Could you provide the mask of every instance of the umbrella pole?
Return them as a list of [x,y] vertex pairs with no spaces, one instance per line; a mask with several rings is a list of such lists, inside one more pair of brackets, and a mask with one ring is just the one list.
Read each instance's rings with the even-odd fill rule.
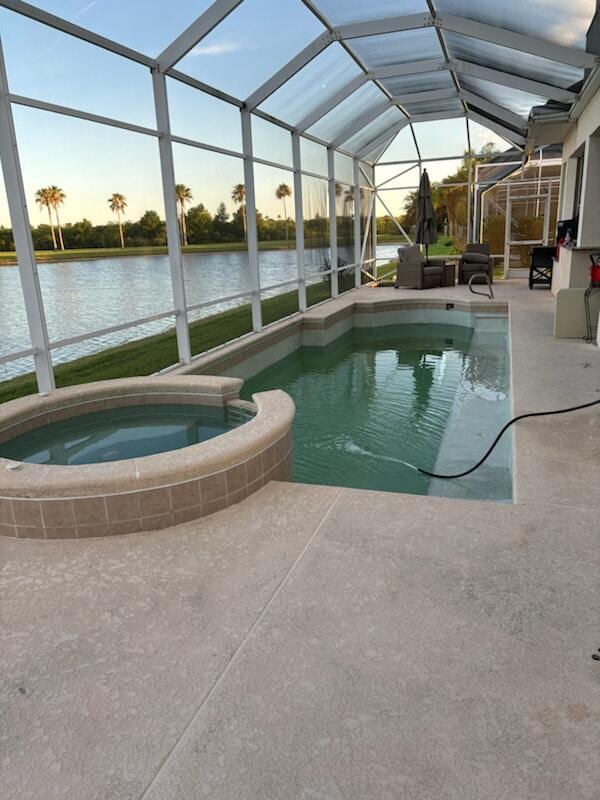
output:
[[426,256],[426,262],[427,266],[429,264],[428,255],[428,243],[425,244]]

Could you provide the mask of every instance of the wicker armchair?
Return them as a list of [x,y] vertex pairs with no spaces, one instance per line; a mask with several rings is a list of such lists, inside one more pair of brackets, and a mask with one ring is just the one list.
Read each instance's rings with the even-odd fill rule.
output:
[[444,269],[445,263],[443,259],[432,259],[426,261],[417,244],[398,248],[398,264],[395,288],[403,287],[421,289],[439,287],[443,285]]
[[[460,260],[458,272],[458,284],[468,284],[472,275],[479,273],[487,273],[490,283],[493,281],[493,266],[490,256],[490,248],[489,244],[468,243]],[[473,283],[485,283],[485,279],[482,277],[474,279]]]

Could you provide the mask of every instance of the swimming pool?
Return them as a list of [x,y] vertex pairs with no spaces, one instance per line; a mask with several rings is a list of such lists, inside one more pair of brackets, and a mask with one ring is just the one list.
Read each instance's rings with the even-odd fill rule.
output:
[[135,458],[178,449],[205,441],[236,427],[241,421],[239,413],[231,414],[227,407],[212,407],[189,404],[152,404],[108,409],[80,415],[41,426],[0,444],[0,457],[36,464],[75,465],[99,463]]
[[295,481],[399,492],[508,501],[512,499],[512,449],[509,435],[482,468],[469,477],[452,482],[430,479],[416,471],[417,466],[430,470],[454,472],[457,466],[477,462],[501,426],[511,417],[509,356],[506,320],[502,324],[473,328],[435,324],[405,324],[374,328],[355,328],[325,347],[302,347],[246,381],[241,395],[249,399],[254,392],[282,387],[296,402],[296,415],[293,427]]

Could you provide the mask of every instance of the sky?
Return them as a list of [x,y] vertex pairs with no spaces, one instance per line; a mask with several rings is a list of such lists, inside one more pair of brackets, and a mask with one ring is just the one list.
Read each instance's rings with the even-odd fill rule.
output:
[[[62,215],[66,222],[86,217],[99,224],[111,219],[107,198],[115,191],[128,197],[128,218],[137,219],[148,207],[163,213],[156,138],[15,105],[14,114],[31,223],[44,221],[33,200],[36,189],[50,183],[60,185],[68,196]],[[0,27],[11,92],[148,127],[156,126],[149,69],[1,8]],[[299,0],[246,0],[179,63],[176,68],[243,99],[325,29]],[[36,0],[42,8],[154,57],[211,4],[204,0]],[[172,133],[239,152],[242,146],[237,108],[173,80],[168,80]],[[516,0],[507,0],[502,4],[479,3],[468,8],[472,16],[500,15],[500,23],[518,11],[525,27],[535,25],[542,36],[578,44],[593,12],[594,0],[571,0],[567,26],[555,27],[566,12],[562,0],[532,0],[524,5]],[[242,182],[241,159],[210,154],[178,144],[176,159],[176,180],[191,186],[195,202],[203,202],[212,213],[222,200],[233,210],[230,196],[233,183]],[[311,68],[266,101],[265,108],[300,116],[356,73],[356,68],[337,44],[322,55],[329,67],[327,75]],[[467,146],[463,119],[415,125],[423,157],[438,157],[443,154],[460,155]],[[375,5],[356,0],[318,0],[322,9],[335,24],[397,12],[398,0],[379,0]],[[255,118],[253,128],[255,155],[289,165],[291,161],[290,137],[284,130]],[[257,206],[265,213],[276,217],[282,210],[273,193],[278,182],[292,183],[292,174],[282,170],[262,171],[257,180]],[[471,122],[471,142],[474,150],[491,141],[504,150],[507,144],[497,136]],[[414,145],[406,128],[388,152],[403,160],[414,157]],[[437,0],[440,9],[456,13],[464,10],[465,0]],[[402,13],[422,10],[426,0],[405,0]],[[0,190],[0,225],[9,224],[4,193]]]

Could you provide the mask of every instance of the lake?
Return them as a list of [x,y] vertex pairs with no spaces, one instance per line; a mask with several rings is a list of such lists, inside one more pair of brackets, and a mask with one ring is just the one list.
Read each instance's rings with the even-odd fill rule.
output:
[[[173,307],[168,256],[157,255],[58,262],[38,265],[38,269],[50,341],[57,341],[167,311]],[[185,254],[184,261],[187,302],[191,306],[250,290],[248,259],[246,251],[233,252]],[[0,267],[0,356],[30,348],[30,343],[18,270],[16,266]],[[173,318],[165,318],[134,328],[115,332],[53,350],[53,363],[60,363],[138,338],[164,331],[173,325]],[[264,297],[293,290],[293,285],[272,290],[267,288],[295,278],[297,273],[295,249],[259,251],[261,287],[267,287]],[[31,371],[34,360],[28,358],[0,365],[0,380]],[[221,303],[190,313],[190,321],[248,302],[249,298]],[[322,251],[306,249],[306,274],[318,272]],[[378,248],[378,257],[393,256],[398,245],[385,245]]]

